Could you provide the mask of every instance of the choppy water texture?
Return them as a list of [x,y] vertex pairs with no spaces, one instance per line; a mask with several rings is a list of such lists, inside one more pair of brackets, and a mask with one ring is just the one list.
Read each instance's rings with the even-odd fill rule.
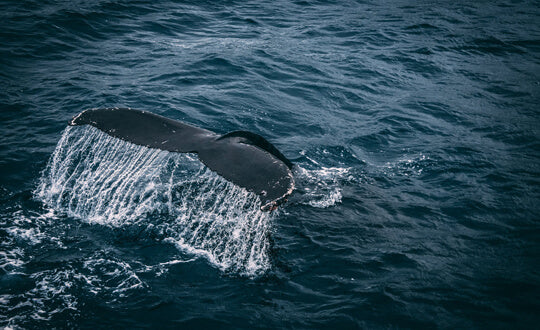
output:
[[[537,326],[540,319],[539,227],[540,201],[540,3],[531,1],[439,2],[397,1],[350,2],[276,1],[262,2],[80,1],[2,1],[0,13],[0,326],[16,328],[86,327],[307,328],[477,328]],[[146,110],[223,133],[242,128],[265,136],[296,164],[297,191],[279,212],[261,213],[256,196],[229,183],[202,166],[193,155],[181,155],[130,145],[87,127],[66,127],[68,119],[85,108],[123,106]]]

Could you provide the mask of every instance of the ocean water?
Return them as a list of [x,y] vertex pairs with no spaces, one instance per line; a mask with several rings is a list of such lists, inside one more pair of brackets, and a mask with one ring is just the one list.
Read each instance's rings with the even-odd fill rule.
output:
[[[224,2],[128,1],[1,1],[0,5],[0,328],[166,327],[179,328],[534,328],[540,320],[540,3],[536,1],[327,1],[228,1]],[[114,139],[91,127],[66,127],[69,119],[84,109],[117,106],[146,110],[221,133],[242,129],[263,135],[295,164],[296,192],[275,213],[260,212],[257,196],[229,183],[201,165],[197,158],[136,146]]]

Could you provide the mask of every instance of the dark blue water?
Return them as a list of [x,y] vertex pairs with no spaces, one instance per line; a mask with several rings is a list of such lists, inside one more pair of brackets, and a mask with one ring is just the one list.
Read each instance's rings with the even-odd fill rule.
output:
[[[0,9],[0,326],[12,328],[90,327],[295,328],[526,328],[538,326],[540,306],[540,4],[533,1],[431,2],[409,1],[326,2],[304,1],[249,2],[97,1],[2,1]],[[278,212],[261,214],[252,195],[223,181],[191,158],[123,144],[87,127],[66,128],[68,119],[86,108],[121,106],[146,110],[222,133],[240,129],[262,134],[296,164],[297,190]]]

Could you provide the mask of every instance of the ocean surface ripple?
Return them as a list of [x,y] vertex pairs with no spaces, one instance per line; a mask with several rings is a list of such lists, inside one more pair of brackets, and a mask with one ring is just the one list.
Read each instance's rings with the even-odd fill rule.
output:
[[[537,328],[540,306],[540,4],[536,1],[424,2],[400,1],[228,1],[217,3],[202,1],[6,1],[0,2],[0,327],[15,328],[165,327],[187,328]],[[142,109],[223,133],[240,129],[262,134],[295,163],[296,190],[286,205],[273,214],[259,211],[257,196],[232,185],[204,167],[191,155],[178,155],[119,142],[90,127],[66,127],[68,120],[83,109],[116,106]]]

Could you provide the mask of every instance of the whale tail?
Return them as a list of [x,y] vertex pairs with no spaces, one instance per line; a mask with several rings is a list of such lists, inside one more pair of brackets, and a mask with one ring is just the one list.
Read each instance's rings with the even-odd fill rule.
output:
[[220,136],[213,132],[148,112],[125,108],[105,108],[103,109],[92,109],[81,112],[70,121],[68,125],[91,125],[114,137],[139,145],[172,152],[191,153],[196,153],[202,163],[215,172],[231,182],[257,194],[261,200],[261,209],[266,211],[275,209],[279,205],[284,202],[294,189],[294,179],[291,171],[293,164],[274,146],[260,135],[246,131],[235,131]]

